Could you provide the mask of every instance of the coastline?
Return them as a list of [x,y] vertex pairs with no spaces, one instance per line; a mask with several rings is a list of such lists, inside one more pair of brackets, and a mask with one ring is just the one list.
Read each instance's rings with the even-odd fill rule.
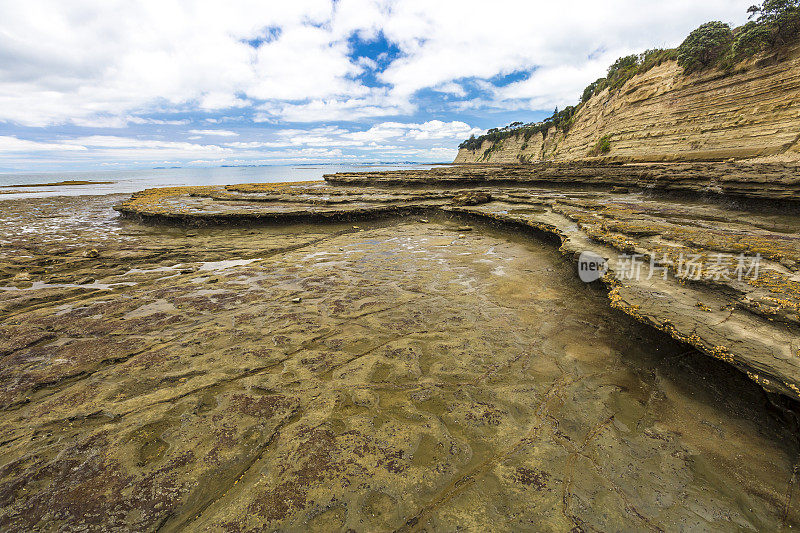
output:
[[0,25],[0,451],[0,532],[298,532],[321,533],[788,531],[800,528],[800,0],[698,3],[574,2],[557,6],[518,1],[496,5],[322,0],[282,6],[265,3],[83,3],[9,2]]
[[[117,528],[214,528],[233,523],[278,528],[375,528],[487,526],[482,520],[508,520],[502,510],[475,514],[475,502],[507,500],[519,510],[519,527],[534,516],[559,528],[581,523],[601,525],[610,512],[615,523],[638,527],[698,523],[681,503],[651,504],[656,493],[684,493],[710,514],[724,513],[764,529],[800,522],[789,485],[797,455],[791,387],[777,387],[787,375],[773,365],[758,374],[775,380],[772,386],[733,368],[752,364],[738,339],[727,356],[709,357],[706,344],[716,330],[697,330],[701,343],[683,335],[680,317],[733,324],[744,316],[770,324],[742,307],[723,310],[728,292],[700,285],[582,284],[572,259],[581,249],[612,250],[626,234],[636,248],[654,237],[652,224],[677,216],[687,225],[753,223],[773,232],[789,223],[764,212],[727,211],[714,202],[655,201],[643,192],[499,185],[465,187],[340,185],[242,185],[153,191],[134,196],[67,197],[5,202],[3,285],[18,290],[0,290],[6,344],[0,345],[4,408],[0,420],[9,461],[0,471],[0,495],[14,514],[0,514],[0,525],[13,530],[59,520]],[[617,465],[638,457],[629,467],[640,482],[636,493],[625,491]],[[113,489],[120,478],[136,490],[127,495]],[[656,289],[674,300],[652,305]],[[717,482],[709,483],[703,465],[711,465]],[[759,518],[740,510],[743,497]],[[587,454],[586,469],[577,469],[574,462]],[[111,205],[129,213],[116,217]]]

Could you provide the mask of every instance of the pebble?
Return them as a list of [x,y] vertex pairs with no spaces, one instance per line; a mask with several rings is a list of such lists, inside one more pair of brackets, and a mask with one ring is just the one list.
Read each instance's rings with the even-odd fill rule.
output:
[[300,297],[296,297],[291,300],[294,303],[300,303],[302,299]]

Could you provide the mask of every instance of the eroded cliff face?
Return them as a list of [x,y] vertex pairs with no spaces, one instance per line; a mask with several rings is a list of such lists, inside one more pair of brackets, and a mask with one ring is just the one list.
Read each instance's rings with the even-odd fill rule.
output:
[[[526,140],[522,134],[499,141],[497,146],[487,141],[476,151],[460,149],[454,163],[491,162],[527,162],[543,160],[574,160],[594,158],[628,161],[709,160],[764,157],[789,161],[800,161],[800,45],[776,57],[761,57],[737,66],[733,74],[716,70],[685,76],[673,60],[631,79],[619,90],[612,94],[607,90],[593,97],[577,111],[573,125],[566,134],[551,129],[546,136],[537,133]],[[599,157],[591,154],[600,137],[610,135],[611,150]]]

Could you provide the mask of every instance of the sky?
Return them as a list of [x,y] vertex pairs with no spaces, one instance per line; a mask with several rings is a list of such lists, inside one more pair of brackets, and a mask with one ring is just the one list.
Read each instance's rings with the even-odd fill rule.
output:
[[451,162],[462,139],[514,121],[534,122],[552,114],[554,108],[575,104],[585,85],[602,76],[615,58],[651,48],[677,46],[692,29],[712,19],[738,25],[746,22],[750,0],[514,0],[373,0],[138,1],[126,0],[0,0],[0,171],[10,172],[297,163],[402,161]]

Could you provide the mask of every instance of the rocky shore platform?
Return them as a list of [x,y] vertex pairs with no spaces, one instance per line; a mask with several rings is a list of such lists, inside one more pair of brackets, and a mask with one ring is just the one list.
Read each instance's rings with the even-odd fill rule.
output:
[[[0,451],[0,529],[212,531],[631,530],[787,530],[800,525],[797,407],[800,393],[800,216],[790,191],[797,183],[789,169],[765,192],[742,177],[734,193],[720,195],[698,169],[691,190],[655,191],[644,182],[539,177],[532,166],[441,167],[428,172],[327,175],[327,183],[271,184],[153,189],[128,197],[100,196],[0,202]],[[579,280],[577,260],[584,251],[606,259],[606,274],[589,284]],[[609,172],[648,172],[610,165]]]
[[769,392],[800,400],[800,193],[800,172],[794,166],[734,163],[645,165],[572,165],[497,165],[442,167],[431,170],[332,174],[324,178],[336,187],[297,185],[284,186],[251,184],[188,190],[152,190],[137,194],[117,208],[123,214],[144,219],[197,224],[313,220],[350,220],[405,214],[445,213],[485,220],[534,231],[557,242],[561,252],[577,262],[582,252],[591,252],[607,260],[607,272],[600,281],[608,288],[611,305],[713,356],[738,367]]

